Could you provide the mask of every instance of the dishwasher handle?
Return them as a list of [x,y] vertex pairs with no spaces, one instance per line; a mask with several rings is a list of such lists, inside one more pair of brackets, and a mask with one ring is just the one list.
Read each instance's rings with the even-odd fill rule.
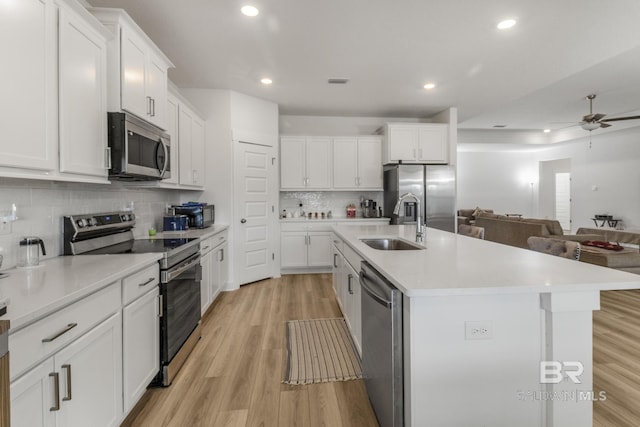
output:
[[392,308],[393,303],[387,299],[383,296],[381,296],[377,293],[367,284],[369,280],[364,271],[365,270],[361,270],[359,276],[359,280],[363,291],[371,297],[377,302],[382,305],[390,309]]

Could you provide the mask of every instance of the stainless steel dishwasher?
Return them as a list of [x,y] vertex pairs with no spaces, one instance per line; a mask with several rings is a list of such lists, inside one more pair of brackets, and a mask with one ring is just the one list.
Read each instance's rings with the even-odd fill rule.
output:
[[381,427],[400,427],[404,425],[403,361],[403,350],[402,293],[387,280],[367,262],[362,262],[360,271],[362,322],[362,365],[363,377],[369,398],[379,423]]

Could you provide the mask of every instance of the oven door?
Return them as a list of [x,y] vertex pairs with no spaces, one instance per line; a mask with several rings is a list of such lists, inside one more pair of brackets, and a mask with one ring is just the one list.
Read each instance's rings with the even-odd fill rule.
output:
[[199,253],[162,274],[163,278],[161,285],[162,305],[163,311],[160,319],[161,347],[161,364],[168,364],[180,349],[196,327],[201,317],[201,305],[200,288],[201,276],[200,257]]

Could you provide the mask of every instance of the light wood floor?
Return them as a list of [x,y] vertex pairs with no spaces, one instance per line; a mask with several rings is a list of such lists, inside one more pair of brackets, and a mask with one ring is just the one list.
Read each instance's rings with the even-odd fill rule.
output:
[[[337,317],[341,316],[331,285],[331,275],[289,275],[244,286],[238,291],[221,294],[203,320],[203,337],[170,388],[149,389],[123,426],[332,426],[378,426],[361,381],[335,382],[304,386],[281,385],[285,360],[284,321],[288,320]],[[606,391],[607,401],[594,402],[594,427],[640,427],[640,299],[640,291],[608,291],[601,293],[601,310],[594,312],[594,391]]]
[[330,274],[317,275],[291,275],[243,286],[240,290],[221,294],[203,319],[203,336],[170,388],[149,389],[122,426],[216,426],[336,426],[378,426],[361,380],[298,386],[281,384],[285,360],[284,321],[289,320],[342,317],[332,288]]
[[640,370],[640,290],[612,291],[601,292],[601,310],[594,312],[593,354],[594,362],[594,392],[606,391],[607,400],[594,402],[594,427],[635,427],[640,426]]

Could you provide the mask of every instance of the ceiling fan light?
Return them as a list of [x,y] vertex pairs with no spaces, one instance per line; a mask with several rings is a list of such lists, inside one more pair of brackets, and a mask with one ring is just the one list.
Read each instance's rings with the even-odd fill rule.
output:
[[601,124],[598,122],[586,122],[579,125],[583,128],[582,129],[590,131],[597,129],[601,127]]

